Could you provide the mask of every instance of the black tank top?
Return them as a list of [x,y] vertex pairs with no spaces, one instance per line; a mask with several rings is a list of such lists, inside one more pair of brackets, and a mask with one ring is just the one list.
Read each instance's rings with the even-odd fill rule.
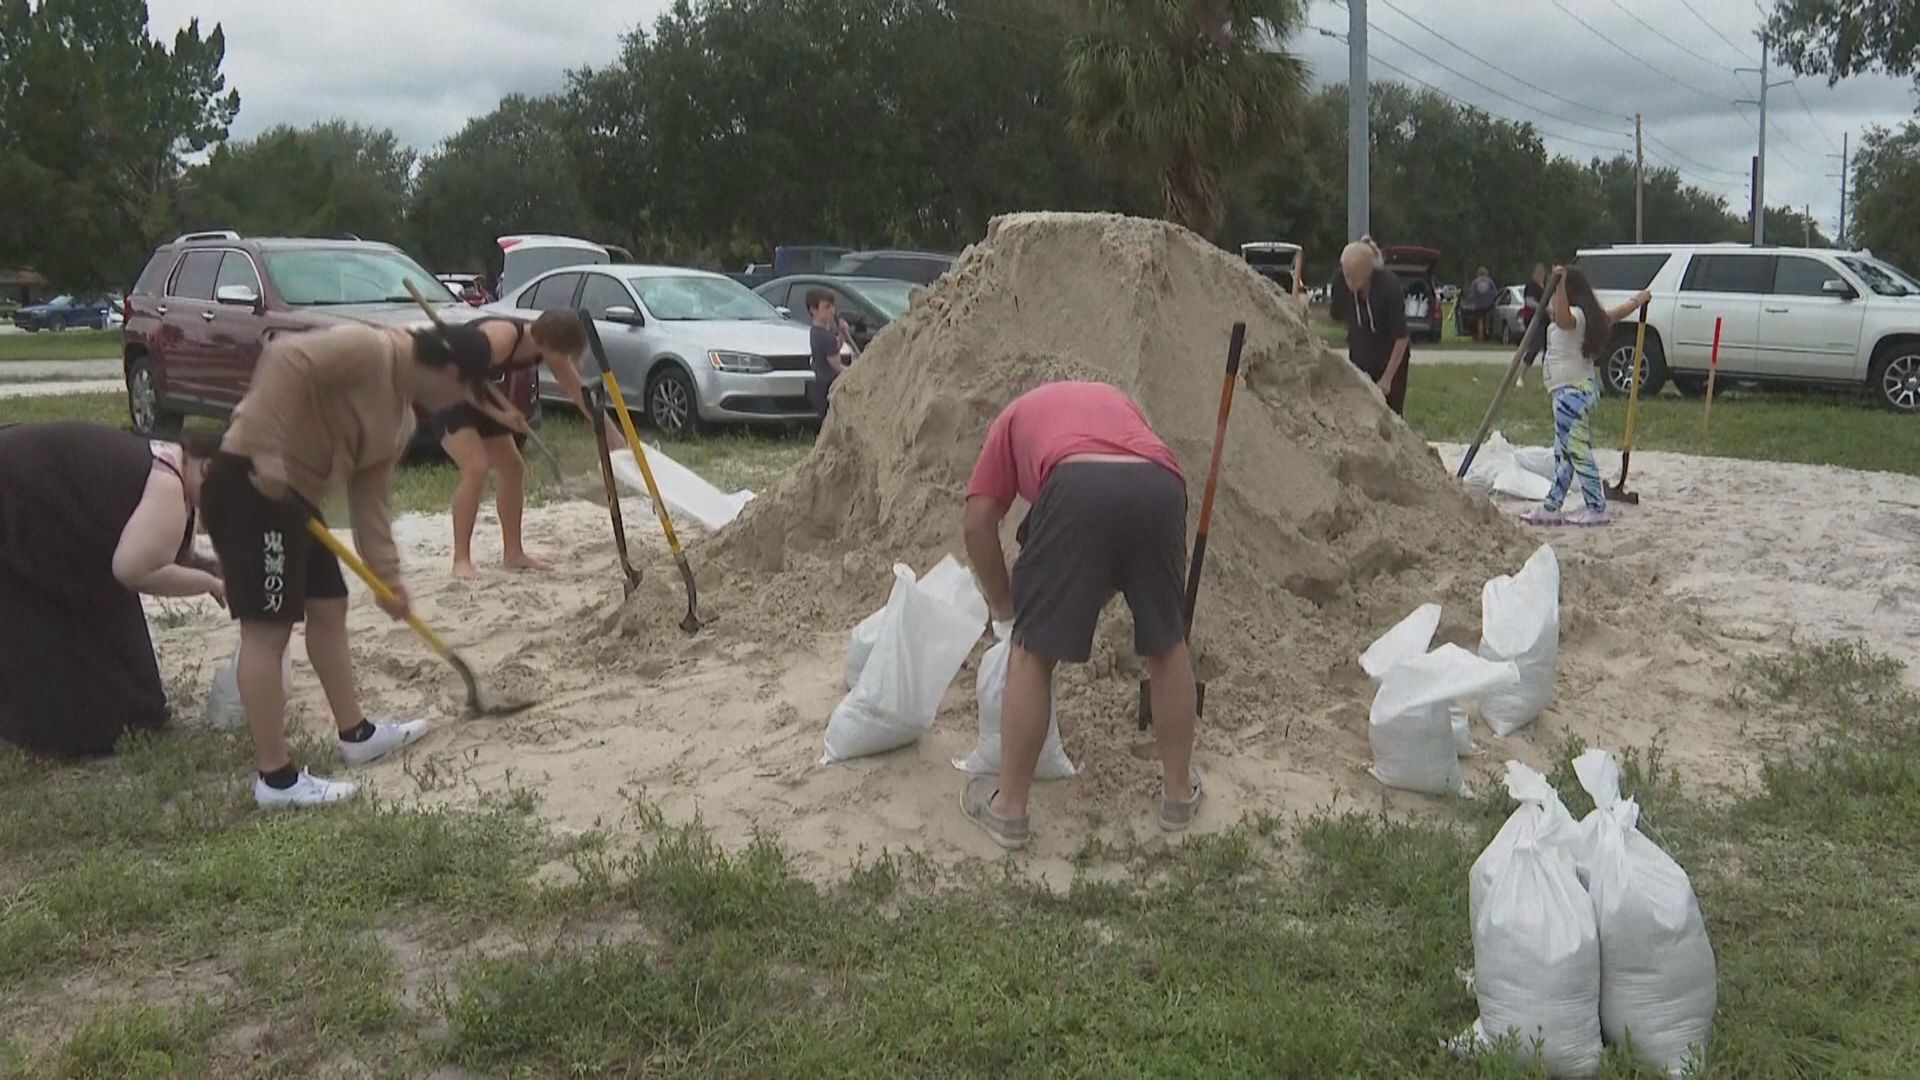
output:
[[508,351],[508,358],[506,362],[493,364],[492,368],[497,372],[509,374],[536,369],[543,359],[537,354],[529,360],[519,361],[512,360],[513,355],[518,351],[528,332],[527,324],[520,319],[503,316],[486,316],[466,324],[478,328],[493,322],[503,322],[513,326],[516,334],[514,342]]
[[100,425],[80,422],[23,423],[0,431],[0,560],[13,572],[34,581],[46,592],[81,602],[124,596],[125,590],[111,575],[111,562],[125,527],[142,498],[155,462],[149,439]]

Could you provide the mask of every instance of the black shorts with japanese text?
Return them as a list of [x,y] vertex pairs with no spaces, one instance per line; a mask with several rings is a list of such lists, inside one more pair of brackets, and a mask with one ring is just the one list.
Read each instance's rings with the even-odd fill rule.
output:
[[285,502],[272,500],[258,490],[251,480],[251,462],[245,457],[222,453],[211,464],[202,488],[202,517],[222,569],[230,614],[241,621],[295,623],[304,618],[306,599],[344,599],[349,594],[339,561],[307,532],[307,518],[321,519],[318,511],[292,495]]

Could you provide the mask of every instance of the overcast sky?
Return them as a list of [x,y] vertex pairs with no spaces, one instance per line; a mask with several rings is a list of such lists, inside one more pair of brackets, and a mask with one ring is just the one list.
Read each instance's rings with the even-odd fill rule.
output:
[[[1757,111],[1731,102],[1757,96],[1757,76],[1733,69],[1756,66],[1758,13],[1752,0],[1688,0],[1697,16],[1680,0],[1516,0],[1498,5],[1449,0],[1370,0],[1372,77],[1408,81],[1388,64],[1498,116],[1535,122],[1552,151],[1586,159],[1603,146],[1631,150],[1632,113],[1645,114],[1648,159],[1681,167],[1692,182],[1746,206],[1748,163],[1757,143]],[[426,151],[509,92],[542,93],[560,89],[567,69],[606,64],[618,54],[621,35],[636,24],[650,25],[669,0],[335,0],[317,5],[248,0],[149,0],[152,31],[164,40],[193,16],[224,27],[227,39],[226,75],[244,102],[233,135],[243,138],[280,122],[302,125],[331,117],[386,127]],[[1830,233],[1839,214],[1836,154],[1844,131],[1858,136],[1870,124],[1895,125],[1913,114],[1911,82],[1875,76],[1850,79],[1830,89],[1816,76],[1771,91],[1767,187],[1769,204],[1807,205]],[[1319,81],[1345,81],[1348,54],[1343,42],[1308,31],[1293,46],[1309,60]],[[1309,17],[1315,26],[1345,34],[1349,13],[1331,0],[1314,0]]]

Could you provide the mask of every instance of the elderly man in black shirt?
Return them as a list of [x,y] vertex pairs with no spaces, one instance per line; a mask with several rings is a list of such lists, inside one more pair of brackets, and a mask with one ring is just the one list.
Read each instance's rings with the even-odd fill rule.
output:
[[1410,351],[1403,292],[1396,276],[1379,264],[1375,248],[1364,240],[1349,244],[1341,253],[1341,272],[1333,284],[1328,317],[1346,327],[1350,361],[1374,381],[1395,413],[1403,416]]

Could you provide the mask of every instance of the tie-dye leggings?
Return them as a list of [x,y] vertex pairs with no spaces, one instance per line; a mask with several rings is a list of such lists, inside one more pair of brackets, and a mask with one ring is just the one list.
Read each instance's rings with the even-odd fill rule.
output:
[[1605,496],[1593,449],[1591,431],[1591,411],[1599,396],[1596,381],[1590,379],[1577,385],[1554,388],[1551,393],[1555,434],[1555,478],[1544,503],[1546,510],[1560,511],[1577,474],[1586,506],[1594,511],[1605,510]]

